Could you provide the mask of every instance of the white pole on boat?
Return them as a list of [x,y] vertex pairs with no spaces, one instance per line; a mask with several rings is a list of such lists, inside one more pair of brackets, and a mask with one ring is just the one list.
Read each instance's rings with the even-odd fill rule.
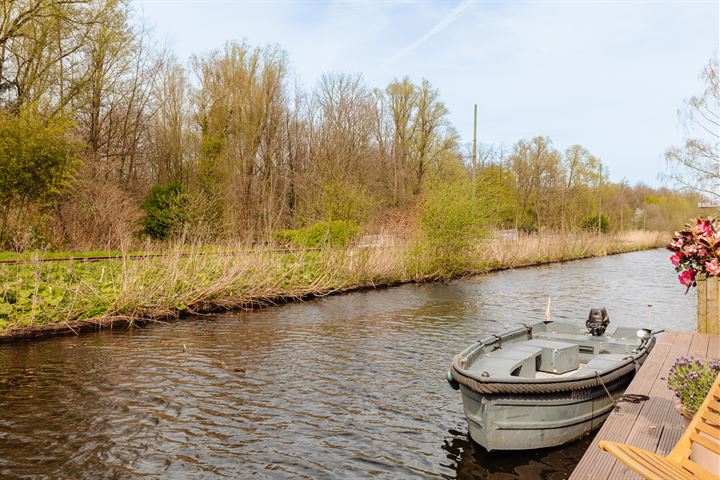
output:
[[652,331],[651,322],[651,318],[652,306],[654,306],[650,303],[647,304],[648,308],[648,324],[647,326],[648,330]]
[[551,298],[549,295],[545,315],[545,320],[546,322],[550,322],[551,320]]

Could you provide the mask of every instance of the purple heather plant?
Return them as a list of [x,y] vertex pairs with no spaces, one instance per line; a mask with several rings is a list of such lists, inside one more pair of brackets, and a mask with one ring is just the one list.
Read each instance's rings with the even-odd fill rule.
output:
[[684,415],[691,416],[695,414],[703,402],[716,378],[720,373],[720,360],[712,360],[705,362],[692,356],[682,356],[677,358],[670,370],[667,382],[669,387],[680,401],[682,405]]

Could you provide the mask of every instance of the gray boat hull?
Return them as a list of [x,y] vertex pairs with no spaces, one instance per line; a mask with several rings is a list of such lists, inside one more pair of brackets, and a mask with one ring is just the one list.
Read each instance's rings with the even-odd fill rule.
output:
[[468,424],[469,435],[477,443],[489,451],[496,450],[522,450],[544,448],[565,444],[588,434],[600,427],[612,410],[615,402],[621,397],[632,377],[618,379],[607,387],[614,400],[611,400],[603,388],[551,394],[515,395],[489,395],[481,394],[461,385],[463,408]]
[[558,446],[584,436],[600,426],[610,413],[655,344],[655,339],[649,330],[620,327],[606,335],[589,335],[569,322],[540,322],[480,340],[456,355],[447,376],[451,386],[461,391],[463,409],[467,419],[470,437],[487,450],[525,450]]

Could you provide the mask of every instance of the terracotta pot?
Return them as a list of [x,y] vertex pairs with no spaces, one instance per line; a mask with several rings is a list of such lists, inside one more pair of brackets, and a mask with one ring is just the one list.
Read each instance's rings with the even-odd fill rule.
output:
[[[719,455],[699,444],[693,442],[692,447],[692,452],[690,456],[690,460],[712,473],[715,474],[720,471],[720,455]],[[693,418],[692,416],[683,415],[683,407],[681,402],[677,401],[676,400],[675,407],[682,416],[684,421],[685,431],[688,428]],[[710,439],[712,438],[703,432],[699,432],[699,434]]]

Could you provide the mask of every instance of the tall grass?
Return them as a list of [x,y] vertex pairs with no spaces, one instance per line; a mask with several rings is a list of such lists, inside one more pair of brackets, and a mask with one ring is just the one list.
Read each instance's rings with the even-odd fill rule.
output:
[[487,239],[465,250],[466,261],[457,263],[455,269],[438,268],[438,260],[411,240],[366,247],[332,248],[283,253],[267,248],[250,249],[245,245],[226,245],[224,250],[238,253],[230,255],[209,254],[207,245],[176,244],[168,256],[156,257],[151,250],[141,259],[125,256],[121,259],[89,263],[80,262],[38,263],[0,266],[0,279],[4,288],[0,293],[0,338],[47,330],[75,330],[91,325],[173,318],[185,313],[200,313],[221,309],[247,308],[362,288],[377,287],[406,282],[418,282],[480,273],[498,269],[574,259],[656,247],[666,242],[665,236],[656,232],[630,232],[616,235],[571,234],[524,235],[515,240]]
[[662,246],[667,243],[668,235],[660,232],[645,231],[637,230],[601,235],[589,233],[526,235],[521,235],[515,240],[492,239],[483,243],[485,250],[483,255],[490,266],[498,268],[509,268],[612,254],[640,250]]

